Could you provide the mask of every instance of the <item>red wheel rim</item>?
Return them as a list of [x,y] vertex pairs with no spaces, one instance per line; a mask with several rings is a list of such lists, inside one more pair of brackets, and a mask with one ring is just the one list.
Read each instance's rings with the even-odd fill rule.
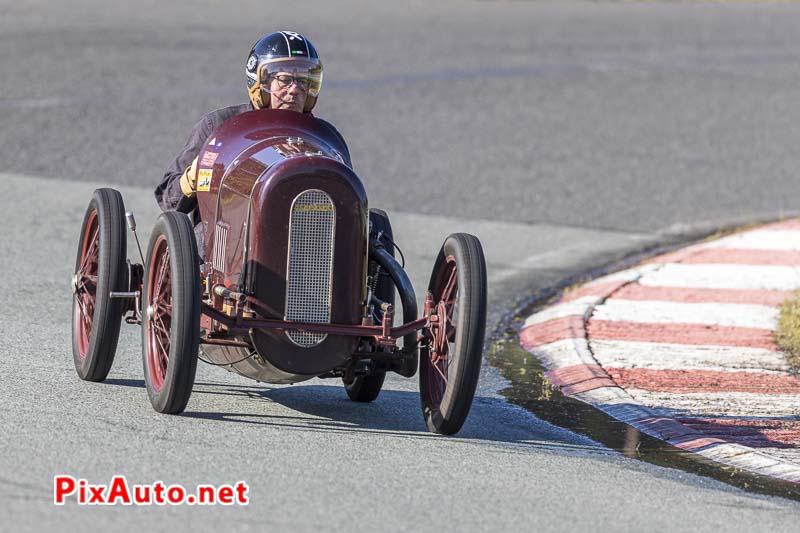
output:
[[80,258],[79,264],[74,279],[74,296],[76,305],[74,305],[74,329],[77,334],[77,347],[81,359],[85,359],[89,346],[93,322],[93,318],[96,302],[99,261],[99,226],[97,210],[93,210],[89,216],[82,239]]
[[432,338],[428,348],[428,357],[424,364],[427,386],[426,397],[431,408],[439,408],[444,398],[450,376],[450,369],[452,361],[452,348],[456,335],[457,301],[458,291],[457,268],[454,256],[447,256],[440,270],[433,288],[433,295],[437,320],[431,327]]
[[147,291],[147,301],[149,305],[147,310],[146,325],[147,364],[151,383],[157,393],[162,387],[166,376],[169,358],[172,305],[171,276],[169,250],[165,236],[161,235],[155,243],[148,270]]

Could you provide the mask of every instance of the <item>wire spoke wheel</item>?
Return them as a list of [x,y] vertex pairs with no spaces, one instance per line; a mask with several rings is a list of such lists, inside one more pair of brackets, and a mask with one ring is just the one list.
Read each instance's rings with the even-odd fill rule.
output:
[[[99,257],[99,232],[97,210],[91,210],[84,238],[89,241],[84,240],[79,257],[79,267],[75,275],[76,280],[74,290],[74,297],[77,303],[79,313],[74,319],[78,321],[77,332],[78,356],[83,360],[87,354],[91,333],[97,289],[96,285]],[[90,284],[86,281],[91,277],[95,282]]]
[[79,378],[89,381],[102,381],[106,378],[114,359],[124,307],[123,301],[110,298],[110,292],[127,290],[126,247],[126,231],[124,217],[124,205],[120,193],[112,189],[98,189],[94,193],[85,214],[80,236],[72,285],[73,298],[72,327],[73,358]]
[[153,386],[157,392],[161,390],[165,379],[169,357],[171,316],[165,312],[165,306],[171,299],[171,287],[169,275],[169,250],[165,236],[161,235],[155,245],[150,261],[150,271],[154,276],[155,280],[148,280],[148,300],[147,317],[151,331],[147,363]]
[[448,255],[440,271],[432,292],[437,303],[436,308],[436,323],[432,328],[433,338],[428,352],[429,358],[428,364],[423,367],[427,373],[430,406],[440,407],[447,385],[453,350],[449,333],[453,332],[452,340],[455,340],[454,303],[457,292],[457,266],[453,257]]
[[486,318],[486,278],[485,261],[480,243],[476,237],[466,234],[453,234],[446,239],[438,256],[432,273],[429,288],[434,304],[428,335],[428,343],[422,346],[420,353],[420,389],[423,414],[430,431],[443,434],[454,434],[460,430],[471,406],[480,371]]
[[162,413],[177,414],[184,410],[191,395],[196,369],[198,348],[201,287],[197,246],[190,221],[184,213],[168,212],[162,214],[157,221],[149,243],[145,267],[143,297],[144,315],[142,331],[143,339],[143,365],[148,396],[155,410]]

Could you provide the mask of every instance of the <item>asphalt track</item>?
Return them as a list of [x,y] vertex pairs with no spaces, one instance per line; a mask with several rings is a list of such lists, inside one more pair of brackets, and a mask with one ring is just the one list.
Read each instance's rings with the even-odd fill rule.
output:
[[[373,204],[392,213],[417,286],[423,282],[439,241],[454,228],[473,231],[485,240],[491,271],[491,326],[499,325],[502,312],[536,290],[636,249],[730,223],[794,212],[797,123],[796,88],[800,74],[797,35],[800,5],[587,4],[520,2],[363,3],[354,1],[265,6],[265,2],[109,5],[0,2],[0,191],[5,223],[0,251],[6,307],[0,327],[3,412],[0,416],[0,530],[144,528],[217,529],[235,523],[238,529],[355,530],[433,530],[584,529],[644,531],[796,530],[798,504],[781,499],[753,495],[709,479],[633,461],[508,405],[497,394],[503,381],[487,367],[471,417],[457,438],[441,439],[424,432],[414,380],[396,380],[370,407],[348,403],[339,384],[322,381],[291,387],[264,386],[203,366],[186,417],[161,417],[150,409],[142,383],[137,330],[127,329],[107,385],[88,385],[76,379],[69,352],[68,281],[81,214],[96,184],[117,184],[145,229],[157,214],[149,192],[200,113],[244,99],[242,61],[251,42],[271,28],[289,28],[310,34],[324,55],[327,78],[317,114],[334,122],[346,137]],[[248,508],[53,508],[52,475],[64,472],[102,484],[119,472],[135,482],[216,483],[249,482],[252,502]]]

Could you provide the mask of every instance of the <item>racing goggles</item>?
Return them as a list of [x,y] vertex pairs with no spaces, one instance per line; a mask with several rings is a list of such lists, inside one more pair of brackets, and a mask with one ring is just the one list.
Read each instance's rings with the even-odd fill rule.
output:
[[275,81],[279,89],[286,89],[296,84],[302,90],[307,92],[309,96],[316,97],[319,93],[322,81],[322,64],[316,60],[299,60],[293,59],[273,60],[261,64],[258,73],[263,92],[270,93]]

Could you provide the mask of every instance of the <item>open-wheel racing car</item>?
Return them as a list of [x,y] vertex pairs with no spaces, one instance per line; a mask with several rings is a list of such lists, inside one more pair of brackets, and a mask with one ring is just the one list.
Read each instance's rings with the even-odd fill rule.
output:
[[[74,292],[72,330],[74,363],[81,379],[98,382],[106,379],[115,355],[122,320],[141,325],[143,365],[148,396],[157,412],[177,414],[185,409],[193,387],[198,358],[261,382],[285,384],[314,378],[341,378],[352,401],[369,402],[378,397],[388,371],[410,378],[419,370],[422,411],[429,430],[450,435],[460,430],[471,406],[480,370],[486,318],[486,268],[480,240],[462,232],[447,236],[434,265],[420,318],[413,285],[396,257],[391,225],[385,212],[368,208],[364,185],[343,159],[344,143],[313,117],[289,111],[266,110],[246,112],[221,124],[199,158],[197,201],[201,223],[198,237],[187,214],[164,211],[157,220],[141,265],[127,260],[126,224],[136,237],[136,225],[132,213],[126,213],[120,192],[107,188],[95,190],[83,220],[72,286]],[[395,327],[395,289],[399,295],[404,323]]]

